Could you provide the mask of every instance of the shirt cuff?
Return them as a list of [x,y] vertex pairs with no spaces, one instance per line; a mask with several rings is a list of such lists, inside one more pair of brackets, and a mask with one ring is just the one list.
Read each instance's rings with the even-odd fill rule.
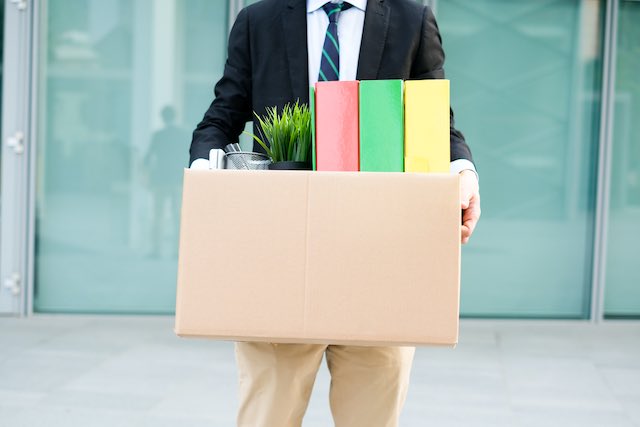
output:
[[465,170],[469,170],[473,171],[479,180],[479,177],[474,165],[472,162],[466,159],[460,159],[450,162],[450,174],[458,174]]
[[190,166],[190,169],[206,170],[210,170],[209,159],[200,158],[193,161]]

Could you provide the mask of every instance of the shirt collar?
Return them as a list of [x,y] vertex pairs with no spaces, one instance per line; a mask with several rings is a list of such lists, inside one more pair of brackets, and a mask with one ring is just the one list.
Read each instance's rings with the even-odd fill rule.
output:
[[[317,10],[322,8],[322,6],[329,0],[307,0],[307,13],[311,13]],[[354,6],[362,11],[366,11],[367,0],[349,0],[348,2]],[[341,0],[331,0],[332,2],[336,3]]]

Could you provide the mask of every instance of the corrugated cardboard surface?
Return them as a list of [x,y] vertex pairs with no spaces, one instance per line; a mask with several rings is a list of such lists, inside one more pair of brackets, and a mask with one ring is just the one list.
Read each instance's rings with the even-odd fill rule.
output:
[[371,345],[456,344],[458,335],[460,242],[459,232],[460,214],[457,176],[445,174],[373,173],[274,171],[210,171],[186,170],[184,182],[176,315],[176,334],[183,336],[195,336],[234,340]]

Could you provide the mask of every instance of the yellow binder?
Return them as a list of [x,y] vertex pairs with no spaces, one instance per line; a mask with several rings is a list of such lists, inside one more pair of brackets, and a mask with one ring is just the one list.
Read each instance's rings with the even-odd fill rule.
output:
[[449,172],[450,156],[450,87],[449,80],[432,80],[414,80],[405,82],[405,172]]

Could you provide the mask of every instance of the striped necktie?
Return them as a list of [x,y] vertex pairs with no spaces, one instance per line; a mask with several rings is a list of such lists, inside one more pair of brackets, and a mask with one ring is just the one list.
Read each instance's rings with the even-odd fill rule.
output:
[[326,12],[329,19],[329,24],[327,29],[323,48],[318,81],[332,81],[339,80],[340,74],[340,64],[338,31],[338,27],[337,23],[340,12],[348,9],[353,6],[347,2],[335,3],[328,2],[321,7]]

